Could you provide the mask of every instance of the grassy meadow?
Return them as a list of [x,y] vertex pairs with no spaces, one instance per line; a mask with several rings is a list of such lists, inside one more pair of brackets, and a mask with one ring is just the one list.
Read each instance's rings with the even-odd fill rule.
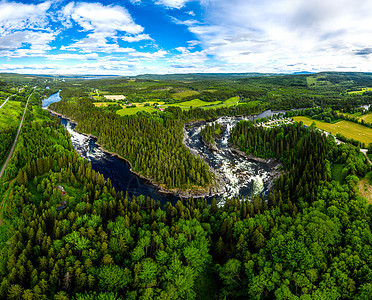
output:
[[366,114],[360,117],[360,119],[365,120],[367,122],[368,122],[372,123],[372,113],[368,113],[370,114]]
[[348,92],[348,94],[362,94],[366,91],[372,91],[372,87],[364,87],[366,88],[361,88],[360,90]]
[[10,126],[18,126],[21,117],[23,112],[23,110],[21,107],[21,102],[9,100],[0,110],[0,129],[6,128]]
[[[118,114],[123,116],[126,115],[131,115],[135,114],[140,111],[145,111],[150,113],[159,111],[153,105],[156,103],[162,107],[160,108],[173,107],[179,107],[183,110],[187,110],[191,107],[195,108],[198,107],[205,109],[212,108],[227,107],[237,105],[240,97],[232,97],[224,101],[218,101],[208,102],[197,99],[171,104],[167,104],[162,101],[149,101],[141,103],[135,102],[131,103],[137,107],[126,107],[121,104],[117,102],[94,102],[93,104],[98,107],[106,106],[115,104],[119,104],[123,106],[123,108],[117,111]],[[244,104],[252,107],[258,105],[261,101],[252,101]],[[150,104],[150,106],[145,106],[145,104]]]
[[176,93],[175,93],[172,95],[173,99],[178,100],[182,100],[183,98],[191,96],[201,94],[198,91],[190,90],[186,91],[184,91]]
[[343,120],[336,123],[332,124],[302,116],[292,118],[298,122],[302,121],[305,125],[310,126],[314,121],[317,128],[318,128],[331,133],[335,135],[339,133],[348,138],[353,138],[351,139],[357,140],[367,145],[372,142],[372,129],[355,123]]

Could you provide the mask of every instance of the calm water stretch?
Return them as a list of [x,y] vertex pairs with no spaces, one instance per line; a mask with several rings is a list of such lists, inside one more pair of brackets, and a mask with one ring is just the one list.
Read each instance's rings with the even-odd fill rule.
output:
[[[256,195],[267,191],[267,185],[271,179],[269,176],[269,167],[265,164],[256,162],[232,153],[228,143],[228,138],[231,131],[237,122],[242,119],[250,119],[253,117],[222,117],[215,120],[225,128],[221,138],[216,141],[218,151],[210,151],[200,140],[200,129],[205,126],[205,123],[194,126],[186,129],[185,143],[191,149],[192,153],[200,155],[221,178],[226,182],[225,186],[225,190],[220,197],[216,197],[222,205],[224,197],[241,196],[249,196]],[[62,123],[71,135],[71,140],[74,147],[81,156],[91,161],[93,169],[111,180],[116,190],[123,191],[136,196],[142,195],[149,196],[163,204],[169,201],[175,203],[179,198],[175,196],[165,195],[158,192],[157,188],[151,185],[131,172],[128,164],[124,161],[114,156],[99,149],[95,139],[79,133],[74,130],[75,125],[71,123],[68,119],[61,118]],[[45,109],[52,103],[60,101],[59,91],[43,101],[42,105]],[[257,118],[267,117],[278,113],[268,110],[254,117]]]

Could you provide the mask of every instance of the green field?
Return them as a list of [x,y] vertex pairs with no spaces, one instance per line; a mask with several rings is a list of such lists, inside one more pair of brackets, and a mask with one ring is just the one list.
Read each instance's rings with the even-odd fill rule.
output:
[[122,116],[127,115],[133,115],[137,113],[138,112],[142,111],[150,113],[157,112],[160,110],[154,108],[150,106],[146,107],[140,106],[142,107],[137,106],[137,107],[128,108],[124,108],[117,111],[116,113]]
[[175,106],[188,109],[192,106],[193,107],[202,107],[207,106],[216,105],[221,103],[221,101],[208,102],[200,100],[201,99],[194,99],[192,100],[179,103],[172,104],[166,105],[169,106]]
[[226,106],[230,106],[237,105],[238,101],[239,101],[239,97],[233,97],[223,101],[219,101],[209,102],[203,101],[199,99],[194,99],[192,100],[179,103],[166,105],[169,106],[175,106],[179,107],[183,109],[188,109],[191,107],[196,108],[194,107],[206,108],[206,109],[210,108],[214,108]]
[[365,87],[367,88],[362,88],[359,90],[357,91],[353,91],[347,93],[351,94],[362,94],[366,91],[372,91],[372,88],[370,87]]
[[0,129],[9,127],[10,126],[18,126],[21,117],[23,112],[23,110],[20,105],[22,103],[15,101],[8,101],[0,110]]
[[352,114],[348,113],[346,113],[342,112],[343,115],[351,116],[359,119],[366,120],[364,121],[372,123],[372,113],[370,113],[362,115],[361,112],[357,112]]
[[355,139],[367,145],[372,142],[372,129],[352,122],[346,121],[345,120],[332,124],[302,116],[297,117],[293,117],[294,120],[298,122],[302,121],[305,125],[310,126],[314,121],[317,128],[318,128],[331,133],[335,136],[338,132],[347,138]]
[[364,115],[360,117],[360,119],[365,120],[367,122],[368,122],[372,123],[372,113],[370,113],[365,115]]
[[201,94],[198,91],[190,90],[186,91],[184,91],[172,94],[172,97],[176,100],[181,100],[186,97],[193,96],[191,95],[196,95]]
[[[162,108],[171,107],[179,107],[183,110],[187,110],[191,107],[195,108],[197,107],[205,109],[225,107],[234,106],[238,104],[239,97],[232,97],[223,102],[221,101],[208,102],[197,99],[192,100],[179,103],[171,104],[166,104],[163,102],[150,101],[146,102],[152,105],[157,102]],[[145,111],[151,113],[160,111],[152,106],[148,107],[150,106],[145,107],[144,105],[145,103],[132,103],[137,106],[133,108],[124,108],[116,112],[120,115],[131,115],[135,114],[140,111]],[[239,103],[253,107],[258,105],[261,101],[251,101],[244,103]],[[109,104],[115,104],[112,102],[98,102],[93,105],[100,106],[105,106]]]

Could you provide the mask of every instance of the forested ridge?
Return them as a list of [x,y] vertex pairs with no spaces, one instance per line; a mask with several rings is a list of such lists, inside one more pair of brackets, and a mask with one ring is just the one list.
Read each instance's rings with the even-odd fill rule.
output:
[[[368,299],[372,291],[371,274],[371,232],[369,223],[371,214],[364,198],[359,197],[356,185],[358,177],[351,175],[341,184],[326,178],[314,187],[315,198],[303,203],[286,197],[280,184],[267,202],[257,196],[251,201],[240,199],[227,199],[223,207],[218,207],[215,200],[208,206],[205,200],[181,200],[174,206],[168,204],[162,209],[159,204],[149,198],[128,196],[115,191],[110,182],[92,170],[89,163],[78,156],[73,149],[67,133],[57,121],[46,120],[42,122],[26,122],[21,141],[11,163],[20,170],[16,173],[9,169],[7,176],[10,182],[0,186],[0,193],[6,197],[1,229],[1,271],[0,297],[7,299],[217,299],[225,297],[229,299]],[[316,142],[325,143],[329,141],[314,138],[317,133],[294,126],[287,133],[300,131],[299,137],[311,136],[309,147],[314,147]],[[330,143],[331,153],[338,150],[337,157],[350,157],[354,147],[347,149]],[[68,208],[61,211],[55,210],[64,199]],[[61,184],[66,190],[65,197],[55,188]],[[351,162],[344,162],[346,168]]]
[[100,144],[106,149],[117,153],[132,162],[133,170],[163,185],[168,189],[197,189],[205,187],[211,184],[213,179],[209,168],[201,158],[193,156],[183,143],[183,123],[165,114],[161,116],[148,114],[123,117],[110,112],[104,113],[93,105],[89,100],[81,98],[74,101],[62,101],[52,104],[50,108],[73,119],[78,123],[77,130],[86,133],[90,133],[97,137]]
[[303,126],[302,122],[270,128],[266,128],[262,126],[255,126],[251,121],[239,121],[230,136],[230,143],[235,147],[247,153],[256,156],[267,158],[276,158],[283,162],[286,171],[277,179],[276,184],[277,191],[283,196],[289,200],[297,202],[303,207],[309,201],[314,201],[316,198],[316,187],[323,183],[331,180],[331,163],[341,163],[345,165],[343,172],[343,178],[357,176],[364,177],[371,168],[364,155],[360,153],[359,149],[350,145],[337,145],[332,137],[327,138],[323,133],[316,129]]

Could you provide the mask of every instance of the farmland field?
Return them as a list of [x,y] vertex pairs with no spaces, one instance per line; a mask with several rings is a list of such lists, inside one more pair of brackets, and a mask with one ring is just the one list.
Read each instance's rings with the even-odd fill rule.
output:
[[214,108],[226,106],[226,107],[230,106],[237,105],[238,101],[239,101],[239,97],[232,97],[224,101],[220,101],[208,102],[197,99],[192,100],[174,104],[170,104],[166,106],[177,106],[183,109],[188,109],[192,106],[193,108],[197,107],[204,108]]
[[104,95],[105,98],[109,100],[124,100],[125,98],[125,96],[123,95]]
[[190,90],[188,91],[184,91],[176,93],[175,93],[171,96],[176,100],[180,100],[184,98],[189,96],[201,94],[197,91]]
[[200,100],[201,99],[195,99],[193,100],[187,101],[179,103],[174,104],[170,104],[167,106],[177,106],[183,108],[189,109],[191,106],[194,107],[202,107],[207,106],[216,105],[221,103],[221,101],[208,102]]
[[365,120],[367,122],[368,122],[372,123],[372,113],[370,113],[365,115],[364,115],[360,117],[360,119]]
[[347,93],[351,94],[362,94],[366,91],[372,91],[372,88],[370,87],[365,87],[367,88],[362,88],[359,90],[357,91],[353,91]]
[[346,121],[345,120],[332,124],[313,119],[306,117],[301,116],[297,117],[293,117],[294,120],[298,122],[302,121],[305,125],[310,126],[314,121],[317,128],[318,128],[331,133],[335,135],[339,133],[348,138],[354,139],[366,144],[367,145],[372,142],[372,129],[352,122]]
[[140,106],[142,107],[136,106],[138,107],[125,108],[118,110],[116,113],[122,116],[127,115],[133,115],[137,113],[138,112],[142,111],[150,113],[156,112],[160,111],[150,106],[146,107]]

